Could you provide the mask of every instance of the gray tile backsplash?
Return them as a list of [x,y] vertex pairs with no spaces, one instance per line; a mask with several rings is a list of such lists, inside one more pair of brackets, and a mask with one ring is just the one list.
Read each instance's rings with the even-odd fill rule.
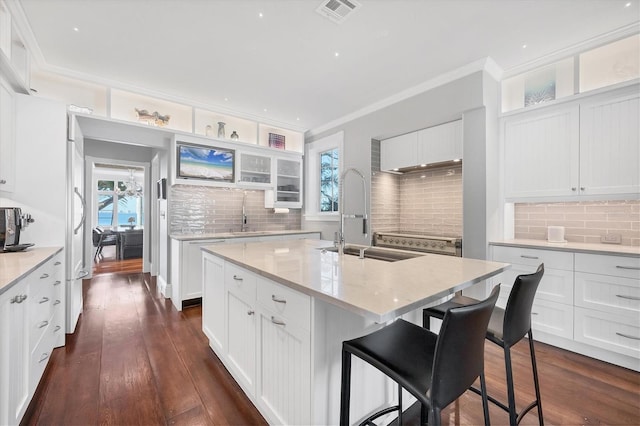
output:
[[241,230],[243,192],[246,192],[246,209],[248,230],[294,230],[301,229],[301,209],[290,209],[289,213],[281,214],[275,214],[273,209],[265,209],[264,204],[264,190],[246,190],[190,185],[175,185],[169,188],[169,219],[170,234],[198,234],[237,231]]
[[600,243],[602,236],[608,233],[621,234],[622,245],[640,246],[640,200],[634,200],[630,201],[605,201],[554,203],[527,203],[515,204],[515,238],[547,240],[547,226],[565,226],[565,239],[571,242],[592,243]]
[[373,231],[387,231],[412,232],[440,236],[462,236],[462,163],[458,164],[399,175],[383,172],[379,170],[380,146],[379,141],[372,141],[371,217]]

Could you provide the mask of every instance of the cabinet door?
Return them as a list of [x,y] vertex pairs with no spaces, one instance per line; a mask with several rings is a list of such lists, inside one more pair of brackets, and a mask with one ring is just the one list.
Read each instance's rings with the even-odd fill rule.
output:
[[217,257],[204,253],[202,266],[203,286],[202,313],[203,327],[203,331],[209,339],[210,347],[217,353],[222,355],[226,347],[225,320],[225,293],[224,270],[224,261]]
[[228,366],[237,382],[241,385],[247,394],[251,395],[255,395],[256,361],[256,319],[254,301],[248,301],[243,293],[230,290],[227,293],[227,354]]
[[29,286],[26,279],[13,287],[0,297],[0,424],[19,424],[28,405],[30,396],[29,389],[29,372],[30,354],[28,326],[29,321],[28,308]]
[[640,190],[640,127],[637,122],[640,115],[640,97],[636,94],[630,96],[614,98],[583,105],[580,111],[580,191],[583,195],[606,194],[637,194]]
[[272,182],[272,157],[241,152],[239,156],[239,173],[238,184],[244,186],[270,187]]
[[311,388],[310,353],[310,332],[298,326],[292,321],[284,319],[265,310],[260,310],[258,329],[259,339],[258,375],[256,396],[258,404],[266,415],[270,424],[287,424],[296,425],[311,424],[310,414],[311,400],[310,392]]
[[381,170],[393,170],[417,165],[417,158],[416,160],[418,141],[418,132],[410,133],[387,139],[381,141]]
[[301,159],[292,159],[276,158],[276,194],[274,204],[275,207],[283,207],[300,208],[302,205],[302,163]]
[[570,106],[543,113],[526,113],[521,116],[507,118],[504,122],[504,130],[505,196],[510,199],[521,198],[578,195],[579,163],[579,106]]
[[14,122],[14,102],[13,91],[4,85],[0,78],[0,191],[14,192],[15,188],[15,145]]
[[462,158],[462,120],[452,122],[418,131],[417,158],[418,164],[432,164],[444,162]]

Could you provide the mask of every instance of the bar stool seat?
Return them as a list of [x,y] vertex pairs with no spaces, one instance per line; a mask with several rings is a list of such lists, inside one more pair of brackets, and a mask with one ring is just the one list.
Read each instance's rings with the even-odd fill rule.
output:
[[[540,426],[544,425],[536,360],[531,327],[531,310],[536,291],[544,273],[544,264],[540,264],[535,273],[517,276],[513,286],[505,309],[495,307],[490,319],[486,335],[487,339],[503,348],[505,360],[508,406],[489,395],[488,400],[508,412],[511,425],[517,425],[530,410],[537,406]],[[516,407],[510,348],[524,338],[527,334],[528,336],[536,399],[529,404],[518,413]],[[463,296],[454,296],[451,300],[423,310],[423,327],[430,329],[430,317],[443,319],[446,312],[450,309],[477,303],[476,299]],[[477,393],[481,393],[476,388],[470,388]]]
[[385,414],[398,410],[398,421],[402,425],[402,388],[412,394],[422,404],[421,423],[440,424],[440,411],[459,397],[480,377],[485,423],[489,424],[488,402],[485,390],[484,371],[484,339],[491,314],[499,293],[499,287],[496,287],[489,298],[472,305],[452,309],[446,312],[440,334],[435,334],[424,328],[400,319],[377,331],[362,337],[343,342],[340,425],[349,425],[351,356],[355,355],[379,370],[398,384],[398,405],[385,408],[367,417],[361,424],[371,425],[375,419]]

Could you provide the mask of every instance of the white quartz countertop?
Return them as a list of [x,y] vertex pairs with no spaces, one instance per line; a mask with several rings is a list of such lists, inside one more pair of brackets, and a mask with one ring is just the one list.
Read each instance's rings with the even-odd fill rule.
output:
[[170,238],[180,241],[193,241],[211,239],[228,239],[248,237],[270,236],[281,235],[303,234],[314,233],[320,233],[320,231],[312,230],[273,230],[269,231],[247,231],[210,233],[202,234],[171,234]]
[[511,239],[509,240],[503,240],[491,241],[489,245],[517,247],[536,248],[549,250],[564,251],[579,252],[595,254],[618,255],[636,257],[640,257],[640,247],[634,246],[627,246],[611,244],[576,243],[577,242],[551,243],[544,240],[520,239]]
[[41,247],[37,248],[30,248],[21,252],[16,252],[0,253],[0,295],[8,290],[21,279],[60,252],[63,247]]
[[331,247],[332,242],[324,240],[289,240],[205,246],[201,249],[293,289],[379,322],[384,322],[484,280],[509,268],[509,264],[433,254],[425,254],[415,258],[392,262],[370,259],[360,259],[356,256],[344,255],[329,251],[322,251],[321,247]]

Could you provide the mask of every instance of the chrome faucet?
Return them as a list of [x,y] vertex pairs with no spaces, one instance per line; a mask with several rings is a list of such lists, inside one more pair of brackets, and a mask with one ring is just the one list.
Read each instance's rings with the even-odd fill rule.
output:
[[241,228],[241,232],[243,232],[247,231],[247,225],[246,204],[246,199],[247,193],[245,190],[243,193],[242,209]]
[[[345,245],[344,230],[344,218],[362,218],[363,224],[363,233],[365,237],[368,235],[367,228],[367,216],[366,212],[367,208],[366,181],[363,173],[359,170],[355,168],[349,168],[344,170],[340,177],[339,186],[339,193],[340,229],[336,236],[335,241],[338,246],[338,250],[339,254],[343,254]],[[348,172],[353,172],[361,178],[362,182],[364,202],[363,210],[363,214],[344,214],[344,187],[343,183]]]

